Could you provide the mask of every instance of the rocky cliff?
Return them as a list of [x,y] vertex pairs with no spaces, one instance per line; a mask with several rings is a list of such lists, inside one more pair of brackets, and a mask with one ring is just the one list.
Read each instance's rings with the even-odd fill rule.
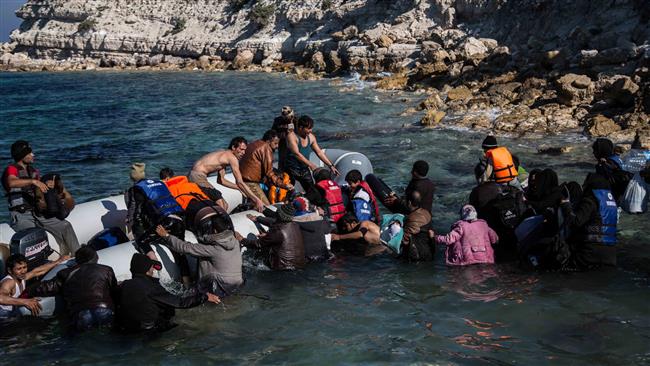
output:
[[[650,108],[650,87],[648,82],[650,61],[650,5],[644,0],[310,0],[28,0],[16,13],[24,22],[11,35],[11,42],[2,46],[0,64],[3,69],[40,70],[115,68],[174,69],[179,68],[217,70],[228,68],[294,72],[305,78],[356,71],[377,82],[377,88],[423,90],[431,94],[421,105],[406,113],[424,110],[423,124],[430,125],[445,121],[467,126],[519,133],[534,131],[545,132],[581,128],[591,135],[631,134],[647,125]],[[388,70],[393,76],[381,78],[375,74]]]

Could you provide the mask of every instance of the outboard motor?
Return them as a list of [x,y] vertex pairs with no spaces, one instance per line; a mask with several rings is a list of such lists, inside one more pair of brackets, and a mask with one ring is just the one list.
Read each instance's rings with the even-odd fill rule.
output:
[[97,251],[120,244],[128,242],[129,240],[125,233],[119,228],[115,227],[111,227],[101,231],[95,235],[86,244]]
[[43,228],[30,228],[29,229],[23,230],[13,235],[11,239],[10,248],[11,254],[21,254],[26,257],[29,270],[48,262],[48,257],[54,252],[49,244],[47,233]]
[[[349,171],[357,169],[360,172],[362,177],[373,173],[373,168],[369,159],[364,155],[360,153],[337,149],[325,149],[323,150],[328,158],[341,174],[337,177],[333,177],[334,181],[341,186],[347,184],[345,181],[345,176]],[[319,167],[324,165],[323,164],[313,151],[309,156],[310,161],[318,165]]]

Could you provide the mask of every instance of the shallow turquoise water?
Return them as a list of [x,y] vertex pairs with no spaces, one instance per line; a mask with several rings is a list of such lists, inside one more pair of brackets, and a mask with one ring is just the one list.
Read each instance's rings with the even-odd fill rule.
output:
[[[450,269],[445,267],[440,254],[434,264],[405,265],[388,258],[369,259],[343,258],[296,273],[275,273],[248,268],[246,294],[269,296],[270,301],[248,296],[227,299],[223,306],[206,306],[178,313],[176,320],[181,326],[156,339],[126,338],[97,332],[74,338],[62,336],[62,326],[58,321],[23,320],[18,328],[0,325],[0,358],[9,364],[125,364],[129,363],[190,364],[198,363],[257,364],[433,363],[438,364],[644,364],[650,363],[649,257],[650,228],[648,216],[622,216],[619,269],[579,274],[527,274],[507,265]],[[473,185],[472,169],[480,152],[481,135],[463,131],[402,128],[419,117],[399,117],[399,113],[418,100],[419,96],[377,93],[368,89],[342,93],[329,81],[297,82],[278,75],[235,73],[102,73],[0,74],[0,147],[0,160],[9,163],[9,145],[19,137],[32,141],[40,170],[61,172],[75,198],[82,201],[117,193],[128,187],[128,166],[133,160],[146,161],[150,175],[166,164],[183,174],[202,153],[224,147],[235,134],[258,139],[285,103],[314,118],[321,146],[361,151],[371,159],[377,173],[396,186],[406,183],[412,161],[423,158],[431,164],[431,176],[438,185],[433,215],[437,232],[447,230]],[[563,180],[581,180],[592,165],[586,139],[573,137],[549,139],[556,143],[572,143],[577,147],[571,156],[551,157],[536,154],[536,147],[547,139],[502,139],[518,154],[527,168],[553,166]],[[7,221],[6,204],[0,203],[1,219]]]

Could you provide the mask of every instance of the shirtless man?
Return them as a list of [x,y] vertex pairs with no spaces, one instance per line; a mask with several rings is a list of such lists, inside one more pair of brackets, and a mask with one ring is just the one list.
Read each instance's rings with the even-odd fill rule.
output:
[[[242,178],[239,167],[239,160],[244,156],[248,142],[242,137],[236,137],[231,140],[228,150],[216,151],[203,156],[194,165],[188,176],[190,181],[200,186],[215,189],[207,180],[207,176],[212,173],[218,172],[218,183],[229,188],[238,190],[251,200],[255,205],[257,210],[261,212],[264,208],[264,204],[250,189],[245,183]],[[233,183],[225,178],[225,170],[227,166],[231,167],[236,182]]]
[[380,235],[380,227],[372,221],[365,221],[359,222],[353,214],[346,214],[337,222],[338,232],[345,232],[345,234],[331,234],[331,241],[340,241],[347,240],[366,243],[364,256],[370,256],[381,253],[387,249],[387,247],[381,244]]
[[20,298],[21,293],[25,290],[25,284],[30,279],[44,275],[60,263],[70,259],[70,256],[62,256],[56,261],[45,264],[28,271],[27,260],[23,255],[15,254],[9,257],[7,261],[7,269],[8,275],[0,281],[0,318],[6,318],[19,315],[18,310],[19,306],[24,306],[30,310],[33,316],[37,316],[41,309],[38,298]]

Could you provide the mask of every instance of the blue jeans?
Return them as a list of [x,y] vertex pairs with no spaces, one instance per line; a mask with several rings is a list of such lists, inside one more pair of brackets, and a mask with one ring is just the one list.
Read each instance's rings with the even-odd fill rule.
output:
[[17,307],[12,307],[12,310],[8,310],[1,308],[0,309],[0,319],[4,319],[16,317],[20,316],[20,313]]
[[78,331],[82,331],[90,329],[96,327],[108,326],[113,322],[114,313],[112,309],[104,307],[98,307],[91,309],[83,310],[79,312],[73,316],[73,323],[75,327]]

